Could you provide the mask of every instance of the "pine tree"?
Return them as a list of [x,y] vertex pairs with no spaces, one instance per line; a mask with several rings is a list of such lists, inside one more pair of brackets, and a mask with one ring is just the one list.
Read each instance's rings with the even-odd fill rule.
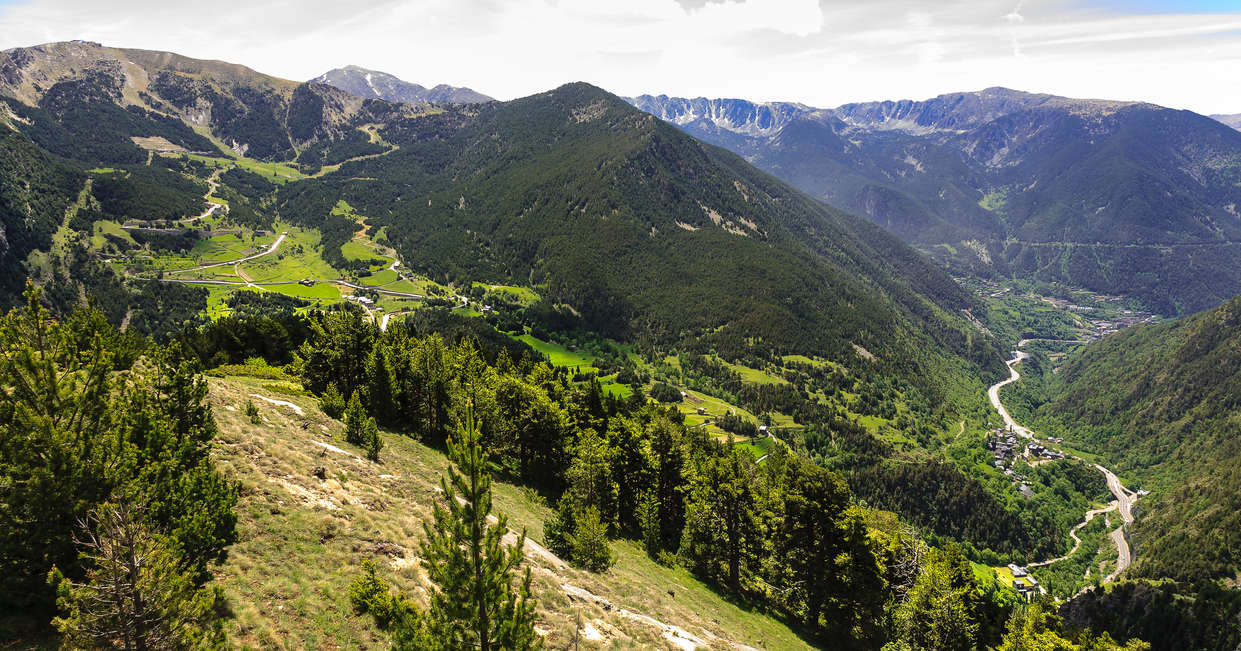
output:
[[330,383],[327,387],[320,398],[321,409],[325,414],[334,419],[340,419],[343,415],[346,408],[346,402],[334,383]]
[[345,439],[347,443],[360,446],[366,444],[366,424],[367,414],[361,403],[357,391],[351,397],[345,412]]
[[368,459],[375,462],[379,462],[379,453],[383,447],[383,443],[380,437],[376,420],[373,418],[368,418],[364,428],[364,446],[366,449]]
[[76,540],[88,569],[85,581],[74,582],[54,568],[48,577],[57,589],[57,602],[65,616],[54,618],[53,623],[64,636],[63,645],[67,648],[122,648],[130,650],[185,648],[209,648],[223,643],[222,627],[212,614],[221,596],[219,589],[197,589],[193,577],[180,566],[178,554],[170,540],[153,534],[143,523],[143,510],[121,503],[116,505],[106,504],[91,512],[83,527],[83,535]]
[[455,649],[470,648],[488,651],[495,649],[525,650],[541,647],[541,641],[534,630],[534,601],[530,593],[531,575],[528,566],[518,586],[513,586],[513,573],[523,561],[524,531],[513,546],[502,545],[502,539],[507,531],[507,517],[499,514],[496,525],[487,524],[491,508],[491,479],[487,469],[489,460],[479,444],[480,435],[472,413],[468,409],[465,423],[458,427],[456,440],[448,440],[450,465],[447,478],[441,478],[444,501],[434,506],[433,524],[423,523],[426,540],[422,547],[423,565],[436,586],[427,616],[418,622],[431,633],[414,637],[433,640],[444,648]]

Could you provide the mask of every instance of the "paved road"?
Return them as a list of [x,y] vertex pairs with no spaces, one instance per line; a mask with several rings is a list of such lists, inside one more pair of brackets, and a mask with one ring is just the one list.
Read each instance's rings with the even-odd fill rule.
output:
[[1071,550],[1063,556],[1038,562],[1030,563],[1026,566],[1031,568],[1049,565],[1066,559],[1076,552],[1081,543],[1080,539],[1077,535],[1078,531],[1089,523],[1095,516],[1116,510],[1118,506],[1117,502],[1113,500],[1107,507],[1087,511],[1086,515],[1083,521],[1074,526],[1069,532],[1069,536],[1073,539],[1075,544]]
[[234,265],[268,255],[276,252],[279,247],[286,237],[287,233],[281,233],[275,241],[266,249],[258,253],[232,260],[211,263],[192,268],[176,270],[170,270],[164,273],[170,274],[197,271],[220,266]]
[[[1074,533],[1099,513],[1118,509],[1125,525],[1133,523],[1132,506],[1137,497],[1135,493],[1124,487],[1114,473],[1098,464],[1092,464],[1105,476],[1109,490],[1116,499],[1107,508],[1088,511],[1083,522],[1075,527],[1070,535],[1080,544]],[[1029,354],[1021,350],[1015,350],[1013,358],[1006,362],[1010,372],[1009,378],[995,384],[988,389],[988,396],[992,405],[1000,415],[1004,422],[1014,433],[1031,440],[1036,440],[1032,431],[1015,422],[999,398],[999,391],[1002,387],[1018,380],[1021,376],[1014,367],[1023,360],[1029,358]],[[1118,550],[1118,558],[1116,570],[1102,580],[1104,584],[1114,580],[1131,565],[1132,558],[1130,549],[1122,526],[1111,532],[1111,537]],[[1036,563],[1031,566],[1046,565],[1066,557]],[[1017,344],[1019,348],[1033,339],[1024,339]]]
[[991,386],[988,390],[988,396],[992,405],[1000,415],[1005,425],[1014,432],[1026,438],[1033,439],[1033,434],[1029,429],[1016,423],[1002,403],[999,398],[999,390],[1003,387],[1018,380],[1020,375],[1015,368],[1016,364],[1029,357],[1028,353],[1018,350],[1015,354],[1014,358],[1006,363],[1010,372],[1010,377]]
[[[218,187],[218,180],[223,168],[217,168],[207,181],[209,185],[209,189],[203,197],[206,202],[214,193]],[[216,210],[220,208],[220,204],[213,203],[209,203],[208,207],[200,215],[182,220],[180,223],[189,223],[203,219],[213,214]]]

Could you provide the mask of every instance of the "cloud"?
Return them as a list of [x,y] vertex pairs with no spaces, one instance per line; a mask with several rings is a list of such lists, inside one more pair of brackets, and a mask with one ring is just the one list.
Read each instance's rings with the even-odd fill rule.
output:
[[568,81],[585,80],[622,94],[659,93],[799,101],[819,107],[872,99],[916,98],[995,85],[1062,94],[1139,99],[1211,112],[1241,112],[1241,14],[1127,13],[1123,1],[1099,6],[1099,0],[938,0],[934,4],[919,0],[632,0],[606,4],[593,0],[376,0],[363,4],[324,0],[214,0],[209,17],[196,4],[165,0],[24,0],[0,6],[0,48],[84,37],[110,45],[175,51],[188,56],[234,61],[284,78],[307,79],[346,63],[385,70],[416,83],[465,85],[496,97],[510,98],[542,91]]
[[692,11],[701,9],[708,4],[722,4],[726,2],[739,2],[744,0],[676,0],[677,3],[687,11]]

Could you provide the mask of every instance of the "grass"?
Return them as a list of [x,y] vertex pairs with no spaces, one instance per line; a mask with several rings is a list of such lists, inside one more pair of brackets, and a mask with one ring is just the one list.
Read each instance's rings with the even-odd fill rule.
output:
[[500,285],[491,285],[477,282],[473,285],[481,287],[487,290],[499,292],[507,294],[514,298],[524,306],[532,305],[539,300],[539,296],[534,290],[524,287]]
[[[685,417],[686,424],[690,426],[698,426],[711,421],[707,426],[709,432],[716,436],[726,436],[727,432],[719,428],[715,423],[719,417],[733,411],[751,422],[758,422],[757,417],[749,411],[718,398],[688,389],[686,399],[677,404],[677,408]],[[697,408],[706,408],[708,413],[704,416],[697,414]],[[646,387],[649,393],[650,387]]]
[[729,363],[717,357],[715,360],[723,364],[740,375],[743,382],[758,384],[787,384],[788,382],[784,378],[756,369],[747,366]]
[[398,276],[395,270],[385,269],[374,273],[369,276],[359,278],[359,284],[374,286],[385,286],[398,280]]
[[513,338],[525,343],[538,352],[547,355],[553,366],[573,368],[589,367],[595,357],[585,353],[572,351],[558,344],[543,341],[529,334],[524,334]]
[[[363,460],[361,450],[343,442],[343,425],[321,414],[312,397],[273,395],[267,379],[227,377],[209,379],[210,401],[221,429],[213,454],[223,472],[240,486],[238,542],[230,548],[226,562],[215,571],[215,584],[223,589],[231,615],[225,626],[234,645],[255,648],[376,648],[389,646],[387,636],[375,627],[372,618],[353,615],[346,592],[364,559],[375,559],[381,576],[425,606],[427,596],[423,571],[417,560],[422,522],[430,516],[437,480],[447,467],[443,454],[410,438],[383,431],[385,445],[379,465]],[[554,559],[527,553],[538,603],[538,623],[549,649],[570,647],[577,613],[611,638],[587,648],[667,648],[661,628],[621,614],[623,609],[681,627],[701,637],[719,636],[714,645],[725,649],[735,643],[762,648],[801,649],[810,647],[783,623],[721,597],[683,569],[658,566],[632,541],[614,541],[617,564],[602,576],[572,569]],[[497,481],[494,486],[494,510],[506,514],[513,529],[525,528],[533,542],[541,542],[542,523],[552,512],[534,501],[520,488]],[[592,602],[571,602],[562,586],[567,584],[590,591],[614,605],[607,611]],[[250,396],[254,393],[301,405],[304,415]],[[248,399],[258,407],[262,424],[252,426],[242,411]],[[323,466],[326,479],[318,479],[310,471]],[[318,445],[316,441],[341,448],[341,453]]]
[[768,437],[759,438],[757,437],[752,439],[736,442],[735,447],[749,451],[756,459],[771,453],[778,445],[776,441]]
[[242,157],[223,158],[196,154],[186,154],[191,158],[205,163],[214,167],[224,167],[235,165],[241,168],[259,175],[270,181],[280,184],[293,180],[305,178],[306,176],[294,167],[284,163],[268,162]]

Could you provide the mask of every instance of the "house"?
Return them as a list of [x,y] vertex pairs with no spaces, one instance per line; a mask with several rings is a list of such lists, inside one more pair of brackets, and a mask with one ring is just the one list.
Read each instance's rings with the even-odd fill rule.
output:
[[304,286],[311,287],[315,284],[314,280],[309,278],[305,278],[297,282]]
[[759,436],[765,436],[769,435],[768,426],[764,425],[759,425],[758,432]]
[[1021,494],[1027,498],[1033,498],[1035,495],[1029,485],[1024,483],[1019,486],[1018,490]]
[[1028,571],[1023,567],[1019,566],[1015,564],[1010,564],[1007,566],[1014,577],[1025,577],[1028,575]]
[[698,407],[696,410],[697,415],[699,415],[703,416],[707,415],[707,409],[704,407]]

